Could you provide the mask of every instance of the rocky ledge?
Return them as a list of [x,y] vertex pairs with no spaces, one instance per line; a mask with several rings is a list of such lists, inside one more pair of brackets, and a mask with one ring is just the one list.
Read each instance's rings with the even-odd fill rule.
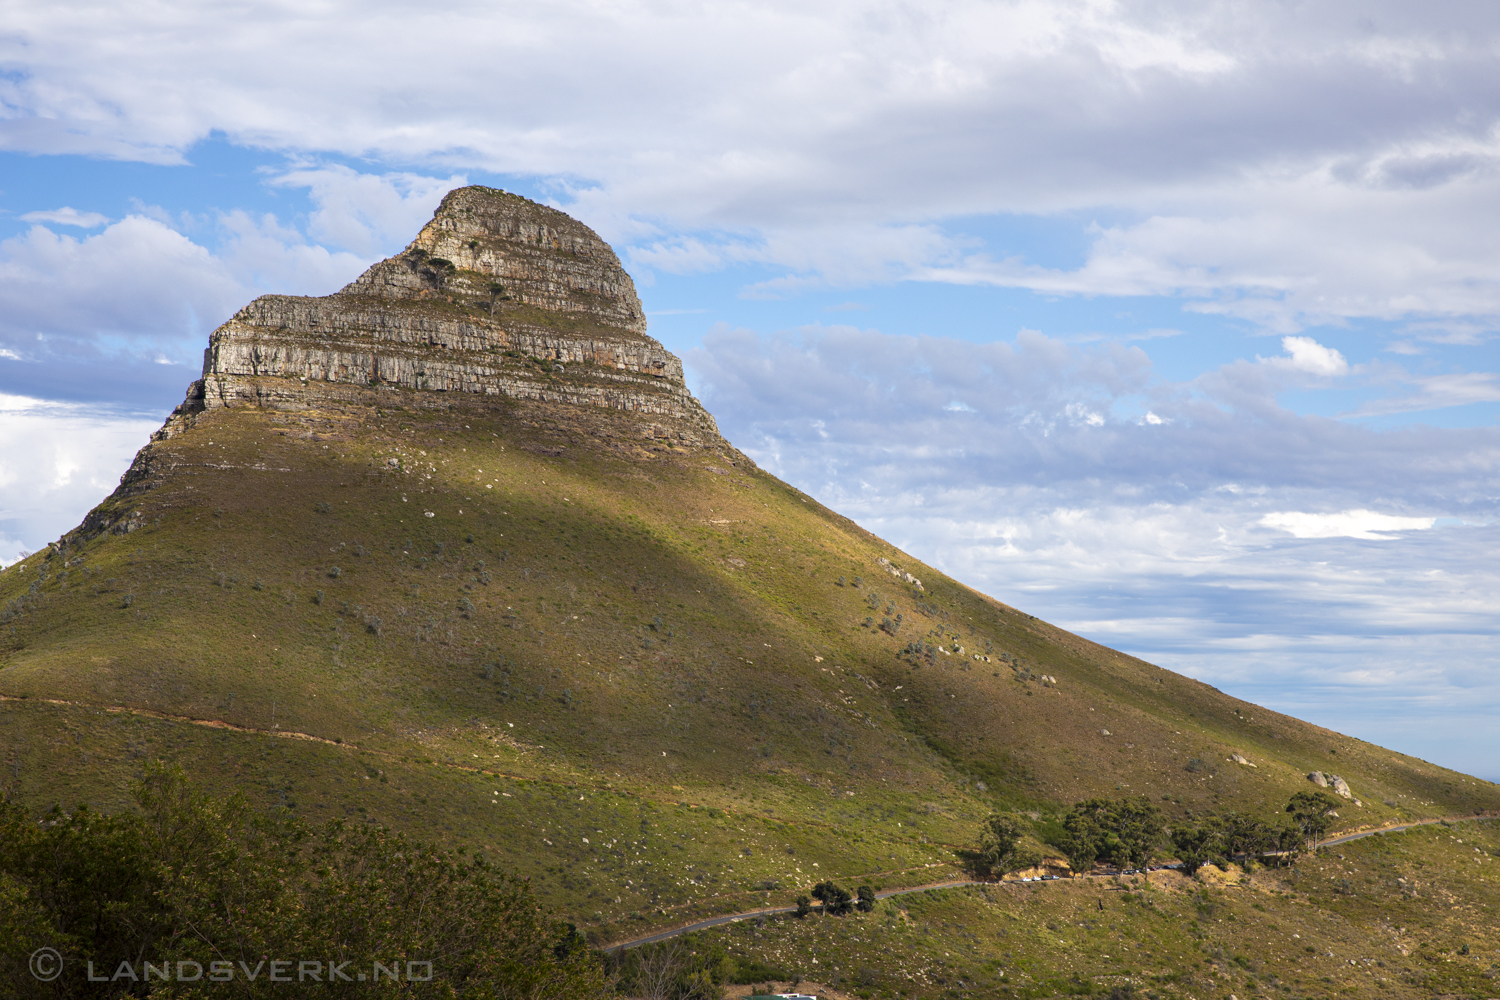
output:
[[686,445],[724,446],[713,420],[686,388],[680,360],[647,335],[643,310],[632,281],[611,248],[589,228],[561,212],[497,189],[474,186],[449,192],[432,219],[401,254],[378,263],[342,290],[324,297],[261,296],[212,333],[202,376],[160,436],[170,436],[185,419],[206,409],[252,406],[289,409],[317,406],[331,397],[350,402],[372,390],[415,393],[414,406],[435,405],[442,394],[465,393],[604,408],[640,415],[642,436],[669,436]]

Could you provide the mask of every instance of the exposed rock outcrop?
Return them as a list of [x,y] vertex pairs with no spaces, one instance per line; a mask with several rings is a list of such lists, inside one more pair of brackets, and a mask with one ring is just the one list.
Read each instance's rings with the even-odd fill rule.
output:
[[1326,774],[1320,771],[1313,771],[1308,775],[1308,779],[1319,787],[1326,788],[1347,799],[1353,799],[1352,791],[1345,780],[1341,777],[1332,773]]
[[203,378],[191,390],[183,412],[248,405],[295,410],[329,397],[350,400],[354,389],[473,394],[606,408],[643,415],[642,435],[659,436],[661,422],[673,425],[669,436],[684,444],[722,446],[714,420],[687,391],[680,361],[647,334],[644,314],[632,281],[609,246],[587,227],[558,211],[492,188],[469,187],[450,192],[428,224],[402,253],[375,265],[344,289],[326,297],[261,296],[212,333],[204,358]]
[[722,439],[714,420],[687,389],[680,360],[646,334],[646,320],[632,281],[608,243],[564,213],[494,188],[468,187],[449,192],[431,220],[401,254],[378,263],[340,291],[324,297],[261,296],[211,333],[201,378],[134,461],[115,493],[88,515],[78,531],[82,537],[134,530],[145,523],[135,501],[172,475],[175,462],[158,445],[191,428],[205,412],[242,407],[319,412],[355,422],[381,408],[457,410],[501,406],[516,422],[573,440],[637,453],[681,449],[712,449],[739,467],[754,464]]

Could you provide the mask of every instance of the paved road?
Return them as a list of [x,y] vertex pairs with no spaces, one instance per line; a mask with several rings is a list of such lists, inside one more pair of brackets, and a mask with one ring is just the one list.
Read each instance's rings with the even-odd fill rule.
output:
[[[651,944],[702,929],[747,919],[797,911],[797,906],[781,906],[724,915],[657,932],[650,935],[609,946],[605,951],[610,952]],[[898,895],[932,890],[983,884],[996,884],[972,880],[958,880],[880,891],[875,894],[878,900]]]
[[[795,911],[796,906],[780,906],[723,915],[656,932],[609,946],[605,951],[610,952],[652,944],[688,933],[733,922]],[[1396,833],[1426,825],[1463,820],[1494,819],[1498,817],[1483,817],[1469,816],[1446,819],[1433,819],[1339,836],[1322,842],[1319,846],[1324,848],[1379,834]],[[972,880],[958,880],[880,891],[876,893],[877,900],[904,894],[972,885],[1023,884],[1016,881],[1000,883]],[[1113,872],[1096,875],[1076,876],[1087,878],[1113,878]]]
[[1469,816],[1446,819],[1429,819],[1398,826],[1388,827],[1340,836],[1321,842],[1318,847],[1328,847],[1379,834],[1400,832],[1426,825],[1472,820],[1492,820],[1498,818],[1493,816]]

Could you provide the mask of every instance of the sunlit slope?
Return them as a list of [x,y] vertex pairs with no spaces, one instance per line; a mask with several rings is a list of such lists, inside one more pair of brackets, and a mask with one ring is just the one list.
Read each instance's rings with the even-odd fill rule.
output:
[[999,806],[1045,812],[1088,795],[1148,794],[1172,814],[1218,807],[1274,812],[1314,769],[1342,774],[1364,805],[1342,811],[1347,826],[1500,807],[1496,788],[1230,698],[1206,686],[1070,635],[942,576],[729,452],[643,444],[609,411],[384,389],[293,414],[252,408],[210,411],[142,456],[132,482],[89,519],[135,530],[80,531],[1,574],[0,754],[20,795],[36,801],[115,803],[143,757],[177,758],[219,787],[236,787],[314,818],[342,814],[481,845],[521,868],[554,869],[556,899],[579,906],[565,878],[591,888],[590,914],[729,899],[770,881],[786,891],[821,874],[888,872],[891,885],[952,861],[982,815]]
[[840,919],[779,919],[760,926],[748,921],[703,932],[688,943],[695,954],[748,956],[777,972],[783,989],[802,976],[801,991],[868,997],[1018,998],[1071,996],[1185,998],[1264,996],[1406,998],[1494,997],[1499,937],[1492,914],[1500,902],[1500,833],[1495,822],[1465,822],[1364,839],[1301,861],[1293,869],[1205,870],[1202,880],[1167,871],[1125,878],[982,886],[893,897],[869,912]]

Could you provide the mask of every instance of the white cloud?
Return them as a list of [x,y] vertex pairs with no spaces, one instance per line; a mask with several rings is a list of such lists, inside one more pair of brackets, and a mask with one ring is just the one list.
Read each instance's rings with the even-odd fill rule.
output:
[[[880,535],[976,588],[1065,627],[1297,715],[1378,741],[1391,719],[1439,719],[1485,704],[1500,712],[1500,681],[1482,675],[1500,635],[1490,597],[1500,581],[1491,553],[1500,540],[1500,429],[1414,427],[1384,432],[1281,409],[1265,365],[1246,361],[1185,385],[1163,381],[1142,349],[1114,344],[1070,345],[1027,330],[1007,345],[895,336],[849,327],[813,327],[772,338],[723,327],[686,358],[694,383],[726,434],[767,468]],[[1427,755],[1473,769],[1490,766],[1473,741],[1422,742]]]
[[316,206],[309,223],[309,232],[314,238],[349,250],[367,259],[383,257],[412,238],[430,219],[445,193],[468,182],[462,175],[439,178],[410,173],[368,174],[340,164],[297,167],[271,179],[274,186],[308,188]]
[[[286,294],[321,295],[335,291],[364,271],[374,261],[346,251],[333,251],[323,246],[307,242],[301,234],[270,214],[253,215],[239,209],[221,214],[218,223],[227,235],[214,261],[234,277],[242,289],[239,296],[246,301],[256,293],[271,291]],[[228,318],[233,309],[217,315],[214,325]]]
[[49,223],[86,228],[95,228],[110,221],[108,216],[92,212],[82,212],[67,206],[56,210],[34,211],[19,216],[24,221],[42,223]]
[[[215,250],[195,240],[161,209],[143,204],[139,210],[89,236],[58,234],[41,224],[0,243],[0,358],[37,364],[27,375],[10,377],[10,387],[40,393],[53,384],[73,383],[72,393],[79,391],[78,365],[118,360],[148,364],[197,366],[205,335],[259,292],[325,295],[353,279],[377,258],[320,246],[274,216],[229,209],[190,227],[217,239]],[[403,174],[367,178],[341,169],[302,170],[273,178],[274,184],[311,187],[315,209],[311,222],[327,236],[382,253],[415,234],[444,192],[463,178],[424,178]],[[105,383],[92,389],[105,398],[126,399]]]
[[1351,418],[1433,410],[1479,403],[1500,401],[1500,375],[1486,372],[1470,372],[1413,378],[1408,380],[1416,386],[1416,391],[1406,395],[1371,400],[1348,414]]
[[80,238],[56,234],[40,225],[0,243],[0,343],[23,355],[34,353],[38,331],[44,333],[54,349],[63,341],[102,346],[109,341],[150,355],[159,350],[180,354],[187,340],[200,338],[214,317],[225,317],[242,302],[244,287],[205,248],[156,221],[132,214],[95,234]]
[[134,454],[160,425],[161,417],[101,412],[97,406],[64,404],[0,393],[0,566],[17,560],[21,551],[34,551],[77,525],[81,511],[89,510],[113,490]]
[[1397,536],[1391,533],[1430,529],[1436,521],[1435,517],[1415,517],[1381,514],[1370,510],[1360,509],[1331,513],[1282,512],[1269,513],[1259,518],[1262,525],[1283,530],[1298,538],[1325,538],[1344,537],[1368,540],[1389,540]]
[[[0,148],[169,161],[215,129],[241,143],[302,154],[314,150],[450,170],[485,169],[542,179],[608,238],[638,242],[631,260],[678,274],[751,260],[786,270],[754,294],[912,278],[1011,285],[1058,293],[1186,296],[1204,310],[1248,319],[1288,333],[1342,317],[1500,317],[1500,288],[1492,269],[1500,233],[1473,223],[1500,208],[1500,99],[1491,88],[1500,14],[1487,6],[1419,7],[1387,0],[1359,9],[1224,0],[1149,4],[958,0],[918,7],[854,0],[825,4],[692,5],[584,0],[511,8],[459,3],[415,17],[391,0],[295,8],[259,1],[219,12],[207,46],[196,5],[167,0],[145,17],[131,8],[35,4],[10,14],[0,56],[12,72],[0,83]],[[312,234],[366,258],[432,193],[420,175],[353,176],[346,167],[304,166],[285,178],[323,191]],[[1065,213],[1099,218],[1085,265],[1072,269],[1037,267],[1003,244],[982,255],[960,230],[976,215]]]
[[1291,369],[1316,376],[1331,377],[1347,374],[1349,370],[1348,362],[1339,351],[1320,344],[1310,337],[1298,336],[1282,337],[1283,348],[1290,357],[1285,363]]

